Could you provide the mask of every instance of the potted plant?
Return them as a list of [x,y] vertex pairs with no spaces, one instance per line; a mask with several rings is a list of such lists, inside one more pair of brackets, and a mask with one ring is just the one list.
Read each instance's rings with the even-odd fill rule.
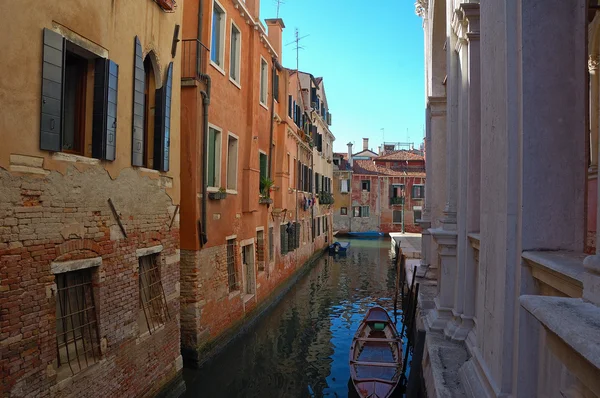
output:
[[273,201],[270,197],[270,192],[273,187],[274,183],[274,181],[266,177],[262,177],[260,183],[260,194],[259,203],[262,204],[266,204],[268,205],[273,203]]
[[226,198],[227,197],[227,193],[225,188],[221,186],[217,192],[210,192],[209,195],[209,199],[216,200],[221,200]]

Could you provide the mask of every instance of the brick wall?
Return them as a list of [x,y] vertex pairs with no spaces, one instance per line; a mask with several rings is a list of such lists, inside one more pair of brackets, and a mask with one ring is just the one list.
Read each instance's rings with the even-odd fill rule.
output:
[[[225,335],[244,323],[256,308],[271,297],[283,283],[295,274],[316,252],[320,252],[326,244],[324,232],[312,242],[310,217],[298,220],[302,223],[300,246],[284,255],[281,254],[280,229],[281,217],[274,217],[275,223],[269,226],[273,226],[274,248],[274,259],[269,258],[268,225],[265,230],[265,271],[258,271],[255,260],[256,289],[253,294],[247,294],[245,277],[241,259],[241,247],[239,243],[256,237],[237,235],[236,270],[240,283],[239,291],[230,292],[228,286],[227,261],[227,243],[196,251],[181,250],[181,316],[182,354],[193,363],[201,361],[204,354]],[[330,210],[319,209],[320,214],[329,216],[329,243],[332,238],[331,233],[332,218]],[[299,215],[308,216],[310,212],[301,211]]]
[[[179,320],[179,223],[176,217],[169,229],[175,207],[165,191],[158,174],[153,178],[142,177],[132,169],[123,170],[114,180],[99,166],[77,168],[69,167],[64,174],[52,172],[44,176],[11,174],[0,168],[0,343],[1,395],[20,396],[149,396],[157,391],[181,370]],[[57,365],[56,338],[56,281],[51,269],[52,263],[101,257],[101,265],[91,268],[101,354],[98,361],[74,376]],[[138,259],[135,250],[159,245],[163,247],[158,258],[170,319],[154,333],[141,335],[138,327],[139,303]],[[108,204],[108,198],[112,198],[128,236],[122,234]]]

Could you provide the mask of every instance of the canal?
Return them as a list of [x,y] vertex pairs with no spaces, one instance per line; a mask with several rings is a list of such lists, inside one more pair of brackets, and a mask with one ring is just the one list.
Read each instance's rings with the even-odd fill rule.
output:
[[249,332],[231,344],[215,358],[200,369],[184,369],[186,392],[183,397],[245,397],[347,397],[352,388],[349,376],[349,351],[353,335],[369,307],[379,304],[393,314],[393,295],[395,284],[395,270],[392,264],[389,238],[376,240],[351,240],[351,245],[347,256],[337,259],[327,256],[321,257],[312,267],[268,313],[263,316]]

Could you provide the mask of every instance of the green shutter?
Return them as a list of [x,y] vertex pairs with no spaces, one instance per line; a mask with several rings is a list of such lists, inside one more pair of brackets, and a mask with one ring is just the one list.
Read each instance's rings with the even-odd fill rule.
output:
[[208,148],[207,171],[207,185],[212,187],[216,186],[215,183],[215,161],[216,147],[215,149],[216,143],[215,131],[210,127],[208,137]]

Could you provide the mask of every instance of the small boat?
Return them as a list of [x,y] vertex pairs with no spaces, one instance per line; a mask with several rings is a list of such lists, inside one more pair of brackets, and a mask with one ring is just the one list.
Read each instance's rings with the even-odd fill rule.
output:
[[366,231],[364,232],[348,232],[348,235],[352,237],[359,238],[376,238],[383,237],[384,233],[376,231]]
[[386,311],[380,307],[372,307],[367,313],[354,336],[349,355],[351,379],[359,396],[366,398],[389,398],[401,380],[402,366],[402,347],[401,340],[393,323]]
[[350,242],[340,242],[336,241],[336,242],[329,246],[329,253],[330,255],[341,254],[346,254],[347,250],[350,245]]

